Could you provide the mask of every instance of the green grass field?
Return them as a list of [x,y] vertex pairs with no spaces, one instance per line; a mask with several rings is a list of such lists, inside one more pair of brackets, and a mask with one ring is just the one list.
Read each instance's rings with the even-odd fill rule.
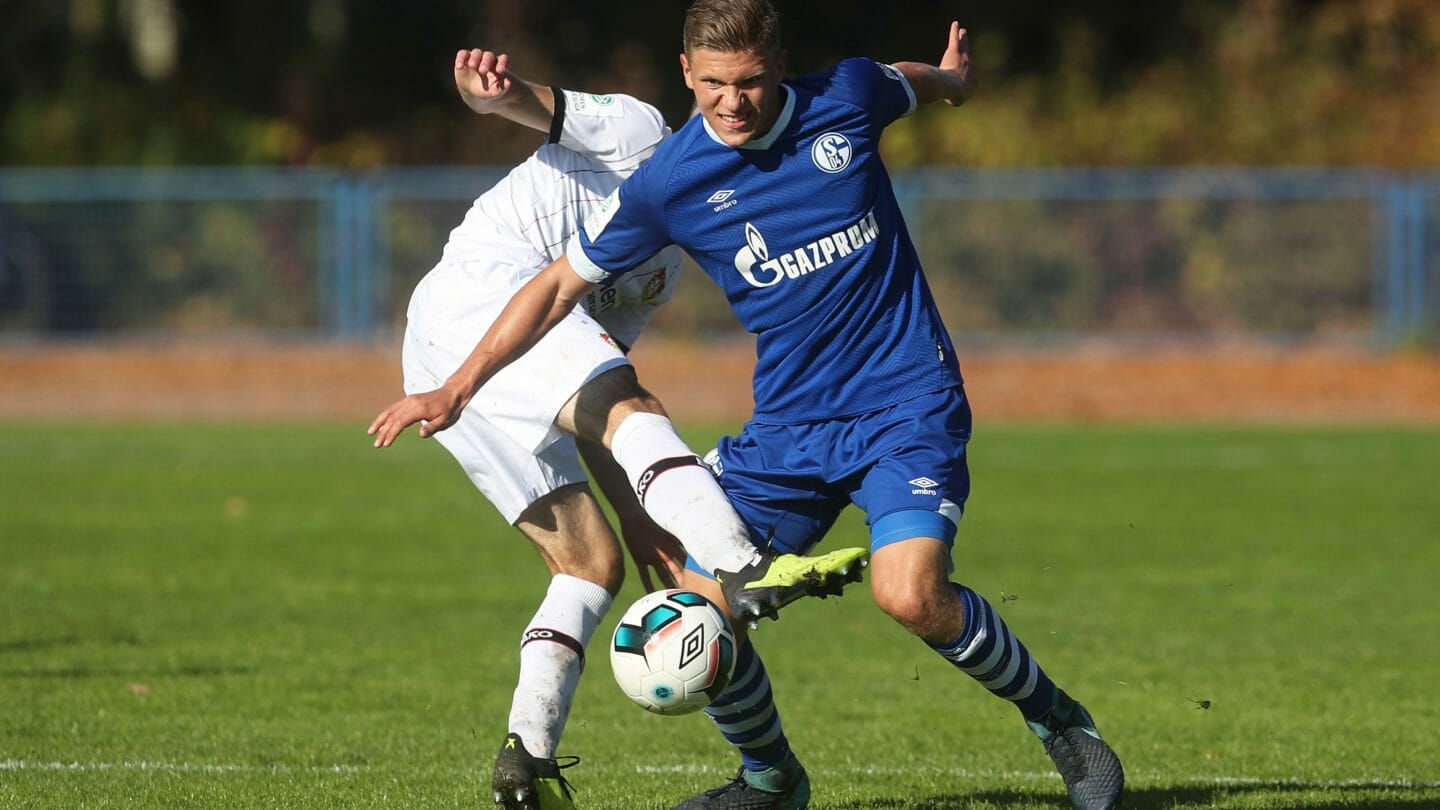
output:
[[[470,487],[441,448],[408,435],[392,451],[372,451],[360,427],[110,427],[8,424],[0,437],[0,807],[486,807],[490,765],[506,726],[519,635],[547,582],[539,558]],[[984,428],[971,448],[975,490],[957,546],[957,577],[987,594],[1056,680],[1088,704],[1128,767],[1130,808],[1440,808],[1440,595],[1440,431],[1340,429]],[[843,599],[801,605],[757,633],[794,746],[813,773],[815,808],[1065,808],[1062,784],[1016,713],[891,625],[861,587]],[[663,808],[730,777],[736,761],[703,717],[655,718],[630,705],[612,684],[604,646],[618,609],[598,636],[561,752],[584,758],[571,775],[582,808]],[[864,543],[863,524],[851,514],[822,548]],[[640,594],[631,581],[619,605]]]

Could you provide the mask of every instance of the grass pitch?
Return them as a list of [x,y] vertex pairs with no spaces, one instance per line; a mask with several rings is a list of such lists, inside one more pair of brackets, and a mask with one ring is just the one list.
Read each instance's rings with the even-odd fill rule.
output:
[[[0,807],[485,807],[490,766],[505,729],[520,633],[547,583],[540,559],[472,489],[441,448],[408,435],[391,451],[372,451],[360,427],[99,427],[4,425],[0,440]],[[1428,808],[1440,806],[1440,601],[1433,581],[1440,564],[1440,432],[1415,430],[982,428],[971,449],[975,491],[957,543],[957,577],[987,594],[1055,679],[1088,705],[1128,766],[1131,808]],[[799,605],[757,632],[792,742],[812,772],[815,808],[1065,808],[1062,784],[1015,711],[952,669],[876,611],[863,586],[842,599]],[[618,608],[597,637],[562,750],[585,759],[570,775],[583,808],[662,808],[731,777],[736,761],[703,717],[657,718],[634,708],[612,685],[605,648]],[[822,548],[866,542],[862,522],[851,513]],[[619,608],[640,594],[629,582]]]

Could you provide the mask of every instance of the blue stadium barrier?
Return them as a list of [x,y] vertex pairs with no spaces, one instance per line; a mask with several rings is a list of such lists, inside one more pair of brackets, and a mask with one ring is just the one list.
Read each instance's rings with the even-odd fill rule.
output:
[[[1440,171],[1410,173],[1366,168],[1083,168],[965,169],[922,167],[893,173],[909,225],[937,287],[950,286],[960,315],[946,317],[959,330],[972,318],[1006,333],[1042,330],[1053,322],[1067,335],[1115,328],[1126,305],[1145,293],[1208,329],[1229,328],[1281,334],[1364,322],[1364,332],[1381,343],[1436,337],[1440,299]],[[0,168],[0,340],[235,331],[365,341],[389,336],[403,323],[404,300],[475,196],[504,174],[504,168],[439,166],[350,173],[321,169],[241,168]],[[1271,317],[1266,303],[1298,296],[1328,315]],[[1230,274],[1199,293],[1186,287],[1202,258]],[[1015,264],[978,282],[966,278],[968,256]],[[1089,276],[1057,282],[1054,266],[1072,259]],[[1048,298],[1051,308],[1016,313],[1007,301]],[[1209,246],[1200,260],[1188,254],[1191,242]],[[694,311],[718,308],[713,296]],[[1123,244],[1133,231],[1138,249]]]

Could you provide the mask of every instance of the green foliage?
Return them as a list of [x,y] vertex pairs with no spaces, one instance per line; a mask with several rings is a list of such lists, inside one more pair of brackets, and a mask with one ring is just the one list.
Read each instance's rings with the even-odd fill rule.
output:
[[936,202],[922,207],[909,219],[946,322],[960,332],[1155,334],[1253,334],[1366,337],[1372,328],[1370,249],[1365,231],[1356,236],[1354,223],[1368,217],[1368,204],[1349,201],[1203,201],[1173,199],[1141,202],[1033,201]]
[[1233,13],[1193,30],[1193,43],[1176,38],[1168,55],[1117,76],[1106,72],[1116,20],[1090,20],[1063,35],[1054,71],[1036,74],[1005,71],[1006,41],[991,50],[983,30],[976,32],[975,54],[982,87],[961,119],[937,107],[898,124],[887,148],[893,162],[983,165],[1153,165],[1200,164],[1420,166],[1440,161],[1440,6],[1428,0],[1331,0],[1309,3],[1298,0],[1246,0]]
[[[517,638],[546,586],[542,561],[480,498],[439,447],[410,437],[386,452],[372,450],[359,427],[105,427],[58,425],[0,426],[0,535],[5,538],[0,588],[0,804],[9,807],[452,807],[483,804],[515,681]],[[1440,610],[1429,574],[1440,565],[1440,515],[1431,506],[1440,442],[1434,430],[981,427],[970,450],[976,488],[956,545],[957,577],[987,594],[1057,680],[1087,703],[1130,767],[1131,808],[1435,807],[1440,703],[1428,686],[1440,672]],[[1054,808],[1065,800],[1040,748],[1012,712],[879,615],[863,586],[841,599],[801,605],[757,632],[792,741],[813,773],[817,808]],[[667,806],[732,774],[733,758],[702,717],[649,717],[616,693],[603,651],[616,611],[597,635],[562,751],[585,759],[571,775],[587,808],[622,810]],[[825,546],[864,542],[864,527],[852,509]],[[632,580],[616,605],[640,595]]]
[[[690,105],[674,63],[683,3],[594,4],[443,0],[407,5],[400,15],[378,3],[329,0],[157,0],[149,3],[73,0],[66,3],[7,3],[0,32],[0,165],[307,163],[343,167],[514,161],[533,148],[533,139],[465,114],[450,85],[449,58],[462,45],[508,50],[522,76],[589,89],[631,92],[656,102],[678,126]],[[1100,0],[1075,8],[993,3],[959,10],[945,3],[908,3],[905,14],[876,20],[871,3],[837,0],[824,8],[781,0],[792,70],[811,71],[857,53],[887,60],[936,60],[946,23],[958,12],[972,35],[981,90],[962,117],[934,108],[893,126],[886,147],[893,163],[992,165],[1346,164],[1414,166],[1440,164],[1440,8],[1433,0],[1194,0],[1153,4]],[[172,63],[145,58],[144,32],[158,30],[178,38]]]
[[315,277],[326,232],[318,204],[304,199],[180,202],[139,198],[131,201],[20,203],[0,210],[5,225],[25,240],[28,250],[16,256],[15,267],[23,285],[8,307],[0,307],[0,327],[28,327],[41,334],[112,333],[236,334],[263,329],[275,334],[324,328],[322,280]]

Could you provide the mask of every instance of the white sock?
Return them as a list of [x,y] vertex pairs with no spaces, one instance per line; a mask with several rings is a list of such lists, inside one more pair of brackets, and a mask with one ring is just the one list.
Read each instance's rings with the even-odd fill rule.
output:
[[[633,413],[618,426],[611,440],[612,455],[625,472],[650,517],[683,544],[687,552],[706,570],[735,571],[761,559],[743,524],[712,474],[681,439],[669,419],[659,414]],[[689,464],[670,460],[696,458],[697,463]]]
[[518,684],[513,696],[508,725],[508,731],[520,735],[527,750],[538,758],[552,758],[566,722],[584,664],[584,648],[610,606],[611,596],[602,586],[573,576],[557,574],[552,579],[546,595],[522,637]]

